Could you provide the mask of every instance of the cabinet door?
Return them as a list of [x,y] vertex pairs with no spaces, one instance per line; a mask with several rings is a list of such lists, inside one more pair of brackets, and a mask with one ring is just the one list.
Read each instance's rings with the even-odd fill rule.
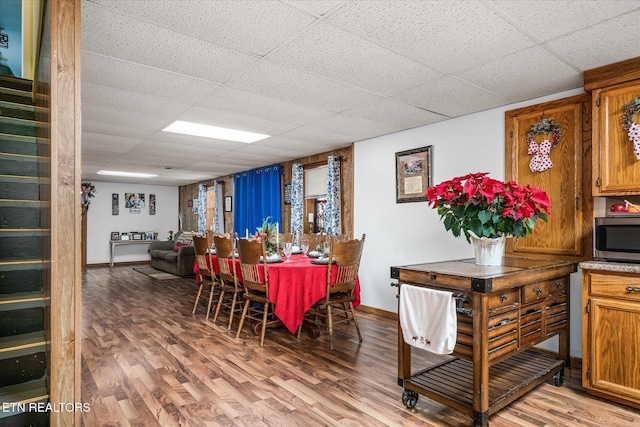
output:
[[[640,96],[640,82],[636,81],[635,83],[627,83],[609,87],[604,89],[598,89],[593,92],[594,130],[594,152],[593,161],[595,174],[593,185],[594,195],[617,195],[640,194],[640,160],[636,159],[633,149],[634,147],[623,127],[623,106]],[[633,118],[636,123],[640,123],[640,113]]]
[[590,368],[589,388],[624,398],[640,402],[640,303],[608,298],[598,298],[591,298],[589,321],[590,330],[588,347]]
[[[578,261],[591,258],[592,228],[592,209],[590,161],[591,150],[591,104],[589,95],[582,95],[506,112],[506,180],[514,180],[519,184],[542,188],[548,193],[551,203],[551,214],[547,223],[541,220],[537,222],[532,235],[523,239],[507,239],[507,251],[510,255]],[[527,134],[533,125],[541,121],[542,117],[549,119],[560,125],[561,138],[548,154],[553,166],[545,170],[531,169],[530,163],[534,155],[529,153]],[[547,134],[539,134],[534,137],[537,144],[551,137]]]

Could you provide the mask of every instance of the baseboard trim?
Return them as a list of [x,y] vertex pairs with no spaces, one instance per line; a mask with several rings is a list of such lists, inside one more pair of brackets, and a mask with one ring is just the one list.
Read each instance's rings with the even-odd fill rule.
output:
[[368,313],[376,315],[395,320],[398,320],[398,316],[397,313],[372,307],[361,305],[359,307],[358,305],[358,310]]

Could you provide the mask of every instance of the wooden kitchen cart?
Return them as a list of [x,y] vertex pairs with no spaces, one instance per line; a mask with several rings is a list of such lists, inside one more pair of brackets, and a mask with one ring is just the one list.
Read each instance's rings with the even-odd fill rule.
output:
[[[415,407],[420,394],[472,416],[475,426],[488,426],[489,416],[546,380],[553,379],[555,385],[563,385],[564,369],[569,363],[569,275],[577,270],[577,264],[569,262],[504,257],[501,266],[478,266],[472,259],[391,267],[391,277],[398,280],[398,292],[402,292],[402,284],[406,284],[453,292],[457,302],[457,340],[454,353],[444,361],[439,355],[438,362],[418,372],[411,373],[411,345],[405,344],[399,324],[398,359],[398,384],[403,387],[403,403],[410,408]],[[532,349],[535,345],[557,335],[559,339],[558,357]]]

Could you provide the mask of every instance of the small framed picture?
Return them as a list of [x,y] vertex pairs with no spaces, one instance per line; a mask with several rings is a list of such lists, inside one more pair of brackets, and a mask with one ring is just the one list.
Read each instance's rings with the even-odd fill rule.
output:
[[132,233],[132,240],[143,240],[143,235],[144,234],[140,233],[135,232],[137,233]]
[[111,240],[120,240],[120,233],[118,232],[111,232]]
[[157,240],[158,238],[158,234],[157,232],[153,232],[153,240]]
[[396,203],[413,202],[420,202],[427,201],[426,191],[431,186],[432,174],[432,146],[428,146],[396,153]]
[[232,196],[226,196],[224,200],[224,211],[227,212],[231,212],[232,210]]
[[145,231],[145,240],[153,240],[153,235],[155,234],[151,231],[147,231],[146,233]]
[[120,237],[121,240],[130,240],[130,237],[128,233],[122,233]]

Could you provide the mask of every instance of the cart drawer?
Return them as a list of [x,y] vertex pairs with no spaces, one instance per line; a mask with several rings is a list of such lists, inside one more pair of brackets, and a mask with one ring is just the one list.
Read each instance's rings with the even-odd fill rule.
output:
[[561,278],[555,279],[538,283],[535,283],[522,287],[522,304],[526,304],[545,299],[551,295],[566,293],[567,282],[566,281],[566,276]]

